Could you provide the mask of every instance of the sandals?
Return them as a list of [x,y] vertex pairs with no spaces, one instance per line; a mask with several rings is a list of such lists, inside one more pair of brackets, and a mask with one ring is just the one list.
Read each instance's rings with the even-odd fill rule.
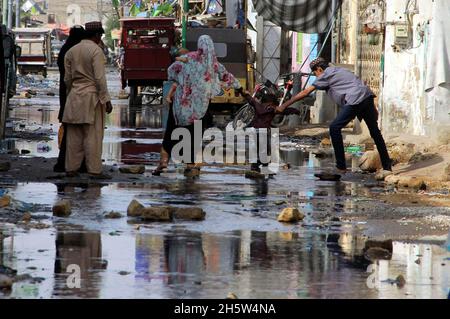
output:
[[167,163],[163,164],[164,163],[160,163],[158,166],[152,173],[153,176],[160,176],[162,172],[166,170],[167,168]]
[[170,157],[168,153],[169,152],[166,152],[164,148],[162,148],[160,154],[160,162],[156,169],[152,172],[152,175],[155,176],[160,176],[162,172],[166,169],[167,169]]

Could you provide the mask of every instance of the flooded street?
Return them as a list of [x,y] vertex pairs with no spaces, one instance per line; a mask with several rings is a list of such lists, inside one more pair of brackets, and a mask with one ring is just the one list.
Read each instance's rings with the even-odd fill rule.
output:
[[[43,229],[0,220],[0,274],[14,270],[24,277],[14,283],[11,291],[0,291],[1,298],[225,298],[230,291],[243,298],[447,298],[450,287],[450,252],[446,245],[448,226],[422,223],[417,220],[429,215],[449,217],[449,206],[433,207],[420,203],[410,203],[406,195],[403,203],[394,207],[381,197],[395,192],[368,174],[352,173],[340,182],[318,181],[313,174],[333,166],[332,159],[319,159],[311,151],[311,145],[289,147],[284,143],[280,155],[283,162],[291,164],[291,169],[281,169],[276,176],[265,180],[251,180],[244,177],[247,166],[208,165],[204,168],[199,179],[190,179],[183,176],[183,167],[171,165],[169,171],[156,178],[150,172],[158,163],[164,124],[169,113],[161,105],[151,105],[129,110],[128,100],[117,100],[119,88],[118,74],[111,71],[108,76],[114,107],[113,113],[107,117],[103,153],[104,164],[114,168],[123,164],[145,164],[147,169],[144,175],[128,181],[98,183],[61,181],[21,182],[3,179],[1,189],[28,211]],[[57,96],[38,96],[29,99],[14,99],[10,115],[16,130],[34,131],[33,138],[11,138],[3,142],[3,150],[29,150],[22,158],[44,157],[50,159],[58,156],[57,136],[59,100]],[[145,206],[201,207],[206,213],[206,220],[143,223],[140,219],[127,217],[127,207],[134,198]],[[393,239],[390,258],[374,259],[367,256],[367,242],[374,238],[381,240]],[[296,225],[277,222],[278,213],[285,207],[298,207],[307,217]],[[62,198],[72,202],[72,214],[66,218],[52,217],[52,206]],[[71,265],[78,265],[81,272],[81,288],[68,288]],[[104,214],[112,211],[121,213],[122,218],[108,220]],[[401,284],[395,279],[401,275],[406,282]],[[281,142],[288,142],[288,138],[282,137]],[[35,138],[41,131],[43,138]]]

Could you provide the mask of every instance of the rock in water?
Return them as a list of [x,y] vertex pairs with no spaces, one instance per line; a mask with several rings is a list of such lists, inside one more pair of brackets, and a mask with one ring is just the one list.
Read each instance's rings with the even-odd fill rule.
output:
[[10,205],[11,203],[11,197],[7,195],[3,195],[5,196],[0,197],[0,208],[6,207]]
[[328,138],[323,138],[321,142],[320,141],[320,146],[323,147],[331,147],[332,143],[330,139]]
[[312,152],[317,158],[321,158],[332,157],[334,153],[332,149],[329,148],[327,149],[321,147],[317,149],[312,151]]
[[66,200],[64,200],[57,202],[53,207],[53,215],[59,217],[66,217],[70,216],[71,212],[71,206],[70,202]]
[[378,181],[383,181],[389,176],[393,174],[393,173],[394,172],[385,170],[381,170],[375,175],[375,179]]
[[372,247],[374,248],[370,248],[365,252],[364,257],[368,260],[372,262],[376,261],[377,260],[390,260],[392,257],[392,253],[387,250],[382,248],[376,247]]
[[323,181],[339,181],[341,179],[341,175],[337,174],[327,173],[318,173],[313,175]]
[[144,174],[145,172],[145,166],[143,165],[134,165],[132,166],[124,166],[119,168],[119,171],[124,174]]
[[8,276],[1,274],[0,275],[0,290],[3,289],[10,290],[13,284],[13,280]]
[[127,215],[133,217],[138,217],[142,215],[142,211],[144,208],[145,207],[136,200],[132,200],[129,205],[127,209]]
[[249,171],[245,171],[245,178],[252,179],[265,179],[265,175],[261,173],[255,171],[247,170]]
[[141,218],[146,221],[169,221],[172,219],[172,215],[171,210],[169,207],[146,207],[148,208],[143,208],[141,211]]
[[424,179],[419,176],[400,176],[397,184],[399,187],[417,189],[422,190],[426,190],[427,187],[425,182]]
[[450,181],[450,164],[449,164],[445,167],[444,172],[445,176],[445,180]]
[[0,162],[0,172],[5,172],[10,170],[11,166],[10,162]]
[[367,240],[365,243],[364,251],[365,251],[371,248],[381,248],[387,250],[391,253],[393,252],[393,241],[390,239],[386,240],[381,240],[383,241],[377,240]]
[[109,219],[117,219],[122,218],[122,215],[121,214],[117,212],[112,211],[110,212],[105,214],[104,217],[104,218]]
[[22,219],[22,221],[27,223],[31,221],[32,217],[30,213],[28,212],[26,212],[22,217],[21,221]]
[[368,151],[363,154],[359,161],[359,166],[363,171],[374,172],[382,168],[380,157],[377,151]]
[[204,220],[205,218],[206,213],[204,212],[202,208],[196,207],[189,207],[185,208],[178,208],[174,210],[173,216],[175,219],[190,220]]
[[402,288],[406,283],[406,281],[404,277],[402,276],[404,275],[399,275],[398,277],[397,275],[396,282],[397,286],[400,288]]
[[285,208],[279,215],[277,220],[280,222],[296,222],[304,219],[305,215],[302,213],[296,208]]
[[238,298],[235,293],[230,292],[230,294],[229,292],[226,298],[227,299],[238,299]]

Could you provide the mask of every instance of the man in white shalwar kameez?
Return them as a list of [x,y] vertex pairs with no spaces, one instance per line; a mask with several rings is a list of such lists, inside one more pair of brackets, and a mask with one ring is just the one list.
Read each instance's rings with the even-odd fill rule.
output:
[[100,22],[90,22],[85,24],[86,38],[67,52],[64,62],[65,68],[65,81],[68,92],[67,100],[62,122],[67,124],[67,144],[65,165],[68,176],[76,176],[84,157],[88,173],[95,178],[108,178],[108,176],[102,173],[102,147],[104,132],[105,112],[109,114],[112,110],[111,98],[108,92],[105,71],[105,56],[99,45],[104,31]]

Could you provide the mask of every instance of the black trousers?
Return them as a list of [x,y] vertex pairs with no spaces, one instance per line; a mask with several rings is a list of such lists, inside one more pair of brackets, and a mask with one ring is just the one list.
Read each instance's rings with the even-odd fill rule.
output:
[[[260,171],[260,166],[266,167],[270,164],[268,162],[266,163],[261,162],[261,156],[259,155],[271,156],[271,129],[269,128],[257,128],[256,131],[257,135],[256,144],[257,158],[257,162],[255,163],[251,163],[251,169],[254,170]],[[262,145],[259,143],[262,143],[260,134],[262,134],[266,135],[266,145],[265,152],[263,152],[267,154],[260,154]],[[249,147],[251,147],[250,144]]]
[[373,97],[369,97],[359,104],[357,105],[347,105],[343,106],[337,117],[330,125],[330,134],[335,154],[337,169],[346,169],[345,154],[341,130],[351,121],[356,117],[360,120],[364,120],[375,143],[379,152],[383,168],[386,170],[392,170],[392,162],[389,156],[384,139],[378,126],[378,113],[375,107]]
[[[191,137],[191,163],[195,163],[195,156],[194,149],[196,144],[200,144],[200,148],[202,144],[202,138],[196,141],[194,138],[194,124],[187,126],[176,126],[175,119],[173,113],[172,105],[170,105],[169,113],[166,128],[163,139],[162,146],[167,153],[171,156],[172,149],[176,144],[180,142],[179,140],[172,140],[171,137],[173,131],[177,128],[185,128],[189,130]],[[208,110],[203,118],[201,119],[202,123],[202,137],[205,130],[213,126],[213,117]]]

